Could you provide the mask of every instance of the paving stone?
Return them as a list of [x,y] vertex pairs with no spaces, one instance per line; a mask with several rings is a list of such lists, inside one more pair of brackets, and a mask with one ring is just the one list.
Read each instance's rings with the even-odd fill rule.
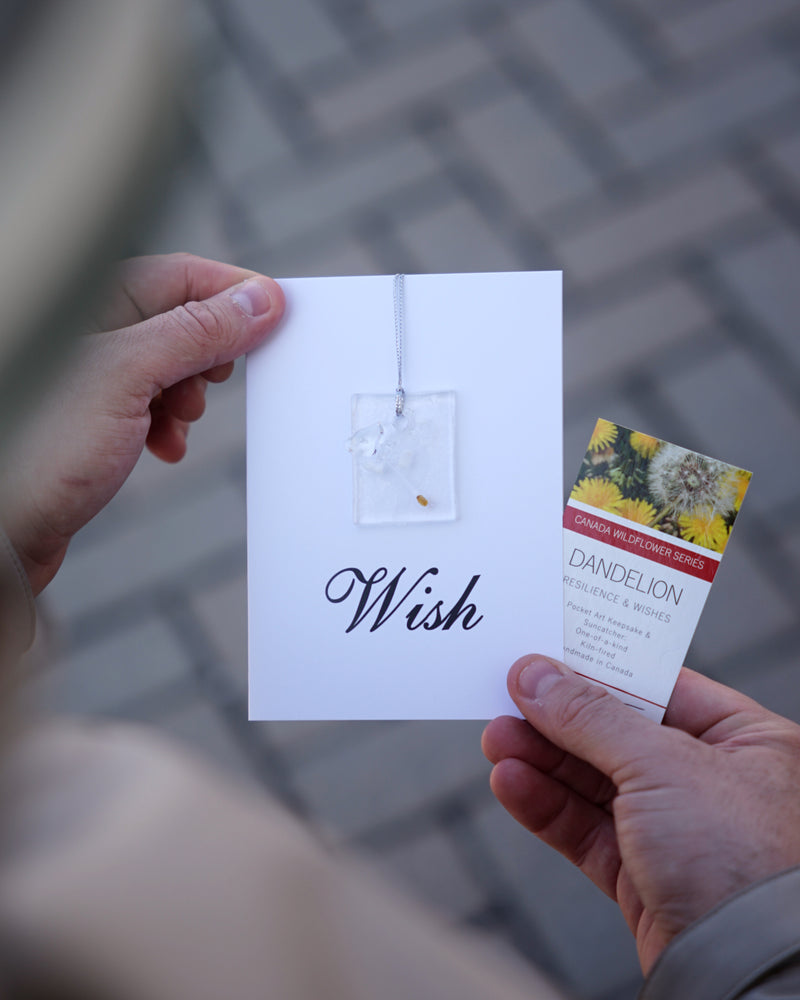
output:
[[342,752],[344,748],[359,745],[375,736],[380,739],[387,728],[403,723],[389,723],[382,721],[274,721],[264,724],[271,742],[281,750],[294,767],[300,767],[319,758]]
[[[800,525],[796,525],[787,529],[785,532],[784,547],[788,554],[790,554],[799,570],[800,568]],[[790,501],[791,506],[795,511],[800,509],[800,496],[794,502]]]
[[402,4],[394,0],[373,0],[371,7],[375,16],[388,29],[408,28],[416,23],[418,28],[423,28],[418,22],[424,22],[431,17],[457,11],[459,4],[459,0],[403,0]]
[[117,714],[129,703],[166,685],[190,680],[191,666],[186,653],[165,621],[155,618],[149,618],[131,627],[117,632],[106,638],[85,644],[68,656],[58,657],[30,682],[33,701],[46,710],[62,713]]
[[192,51],[200,50],[208,46],[218,50],[221,44],[216,23],[204,0],[184,0],[181,10],[183,21],[182,26],[185,38],[191,41]]
[[245,531],[243,495],[230,485],[222,483],[165,510],[156,505],[139,511],[139,516],[122,531],[72,555],[48,589],[50,606],[56,618],[65,619],[123,598],[129,593],[190,572],[192,565],[213,553],[243,544]]
[[231,260],[235,252],[226,232],[223,208],[217,192],[202,169],[202,164],[184,163],[176,169],[171,179],[170,190],[158,212],[157,218],[147,234],[146,253],[151,254],[189,252],[212,259]]
[[236,688],[243,693],[247,690],[247,666],[248,660],[247,637],[247,581],[243,566],[242,575],[195,594],[192,599],[192,607],[210,636],[219,658],[218,665],[233,682]]
[[[685,662],[689,666],[701,669],[705,666],[714,666],[727,657],[743,649],[752,648],[755,654],[760,646],[777,632],[791,627],[796,620],[797,610],[790,595],[784,594],[742,545],[734,530],[734,534],[713,584]],[[744,507],[741,517],[747,517]]]
[[590,310],[585,317],[565,329],[564,354],[565,391],[578,391],[584,384],[626,376],[637,366],[652,360],[652,355],[679,345],[709,321],[709,309],[681,279],[668,276],[663,282],[654,287],[639,291],[605,308]]
[[800,134],[795,134],[776,143],[770,150],[770,155],[780,166],[784,170],[800,184]]
[[800,417],[769,380],[741,350],[731,348],[701,364],[696,364],[670,379],[663,387],[665,394],[686,422],[696,428],[700,437],[697,442],[679,442],[751,471],[755,474],[745,502],[748,508],[764,512],[782,503],[797,491],[797,470],[800,465]]
[[623,208],[609,212],[604,220],[561,241],[558,250],[566,271],[575,281],[592,281],[632,266],[643,259],[665,254],[684,244],[695,243],[732,219],[759,208],[758,199],[747,183],[729,168],[717,165],[670,184],[664,189],[647,189]]
[[275,255],[277,267],[276,276],[344,276],[383,273],[381,269],[368,249],[357,240],[349,236],[347,232],[335,227],[332,231],[303,240],[299,243],[280,247]]
[[497,180],[525,218],[531,218],[568,200],[587,195],[596,188],[596,178],[570,147],[531,103],[523,97],[512,93],[459,117],[458,132],[467,140],[470,158],[481,164],[484,170]]
[[469,722],[410,722],[374,731],[362,741],[309,763],[295,772],[296,785],[311,806],[314,816],[338,836],[351,837],[372,827],[405,816],[409,811],[488,774],[488,766],[480,750],[480,735],[484,724]]
[[436,171],[437,165],[429,151],[419,141],[398,136],[386,142],[351,148],[332,159],[305,164],[293,171],[286,184],[277,184],[271,180],[268,186],[253,184],[250,199],[253,206],[253,220],[273,245],[279,246],[281,241],[307,235],[324,226],[342,223],[355,210],[362,211],[372,203],[388,197],[402,187]]
[[697,9],[688,9],[675,18],[667,17],[661,24],[661,29],[672,48],[683,57],[697,57],[707,49],[715,49],[744,36],[750,41],[754,35],[774,26],[777,19],[786,14],[797,11],[796,0],[759,0],[755,3],[750,0],[716,0],[716,2]]
[[422,271],[447,273],[457,272],[518,270],[521,264],[518,257],[469,203],[460,200],[428,212],[398,228],[398,235],[411,250]]
[[631,162],[641,167],[650,166],[658,160],[695,144],[708,145],[711,141],[723,139],[728,133],[757,120],[760,115],[779,104],[797,98],[799,82],[790,67],[773,58],[766,58],[750,66],[743,66],[740,60],[734,61],[727,72],[712,71],[698,72],[696,79],[683,83],[670,99],[655,102],[652,108],[611,129],[614,138]]
[[142,722],[152,722],[161,734],[175,739],[187,749],[212,764],[243,780],[251,780],[254,776],[253,766],[241,749],[228,726],[213,707],[199,696],[167,714],[160,713],[153,719],[142,717]]
[[318,4],[310,0],[293,0],[289,3],[265,4],[260,0],[229,0],[228,4],[254,49],[258,48],[286,73],[301,73],[321,62],[334,59],[344,59],[348,56],[345,40]]
[[496,803],[491,803],[476,815],[474,822],[505,878],[515,891],[515,902],[528,915],[554,953],[569,985],[581,997],[589,998],[609,993],[617,986],[619,1000],[633,1000],[635,992],[625,993],[622,988],[640,972],[633,939],[616,905],[566,860],[543,844],[517,823]]
[[478,911],[485,902],[483,894],[473,878],[455,855],[452,842],[439,830],[434,828],[395,847],[377,851],[374,856],[380,871],[406,893],[411,893],[452,921],[462,921]]
[[257,98],[238,62],[228,59],[218,68],[201,76],[193,93],[190,106],[206,151],[215,174],[227,185],[234,186],[250,173],[266,168],[277,160],[290,155],[289,144],[265,107]]
[[778,231],[755,244],[739,249],[726,255],[719,260],[717,268],[729,283],[733,293],[764,326],[800,367],[800,338],[797,331],[797,277],[800,272],[800,240],[791,231]]
[[519,14],[511,20],[510,31],[527,45],[561,83],[579,99],[590,102],[607,95],[615,90],[640,81],[643,75],[643,68],[623,39],[613,32],[595,12],[591,3],[578,0],[549,0],[549,2],[523,6]]
[[751,672],[734,684],[736,688],[770,710],[800,723],[800,658],[794,655],[775,662],[759,662],[758,669]]
[[314,112],[321,126],[331,137],[376,121],[385,122],[418,102],[436,100],[439,93],[487,67],[490,61],[489,52],[473,38],[460,31],[455,31],[433,45],[426,44],[411,52],[406,48],[354,77],[341,86],[321,95],[314,103]]

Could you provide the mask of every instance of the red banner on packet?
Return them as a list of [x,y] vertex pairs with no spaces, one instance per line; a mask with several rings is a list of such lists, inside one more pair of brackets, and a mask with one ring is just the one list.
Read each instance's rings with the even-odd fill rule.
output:
[[751,478],[749,472],[602,419],[596,425],[564,513],[565,662],[579,673],[597,682],[656,721],[661,720]]
[[568,504],[564,513],[563,527],[581,534],[603,541],[618,549],[639,554],[655,562],[681,570],[708,582],[712,582],[719,565],[719,556],[704,556],[688,549],[644,534],[640,531],[596,515],[587,513]]

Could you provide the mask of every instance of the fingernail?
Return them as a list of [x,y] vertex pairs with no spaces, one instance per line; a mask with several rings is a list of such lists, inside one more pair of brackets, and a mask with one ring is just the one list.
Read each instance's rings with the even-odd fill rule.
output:
[[553,665],[550,661],[540,657],[530,661],[519,674],[517,683],[518,691],[523,697],[534,700],[541,700],[555,683],[563,676]]
[[271,300],[269,292],[263,283],[257,279],[251,278],[239,285],[231,293],[231,298],[246,315],[253,317],[264,315],[269,311]]

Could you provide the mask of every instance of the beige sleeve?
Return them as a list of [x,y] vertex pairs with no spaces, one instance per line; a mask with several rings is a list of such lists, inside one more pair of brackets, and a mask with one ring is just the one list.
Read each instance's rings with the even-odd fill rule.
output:
[[760,882],[723,903],[683,932],[666,948],[651,972],[640,994],[639,1000],[751,1000],[800,1000],[800,866]]
[[333,859],[306,829],[251,789],[209,770],[152,734],[134,727],[74,725],[41,730],[21,742],[3,781],[6,850],[0,873],[0,933],[24,960],[16,971],[23,976],[45,969],[93,982],[101,996],[139,1000],[210,1000],[267,997],[283,1000],[479,1000],[559,1000],[559,992],[510,954],[500,954],[477,937],[456,933],[386,887],[351,860]]

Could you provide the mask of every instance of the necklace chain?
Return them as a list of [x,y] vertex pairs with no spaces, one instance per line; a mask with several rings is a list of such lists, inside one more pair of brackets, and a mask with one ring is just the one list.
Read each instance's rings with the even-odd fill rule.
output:
[[404,286],[404,274],[395,274],[394,279],[394,304],[395,340],[397,367],[397,384],[395,392],[395,412],[398,417],[402,415],[405,401],[405,392],[403,386],[403,337],[405,321]]

